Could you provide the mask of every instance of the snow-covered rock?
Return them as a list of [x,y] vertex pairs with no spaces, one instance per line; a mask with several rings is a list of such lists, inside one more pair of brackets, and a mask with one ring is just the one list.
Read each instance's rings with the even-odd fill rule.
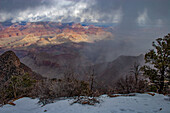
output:
[[170,95],[168,95],[164,97],[164,99],[170,101]]

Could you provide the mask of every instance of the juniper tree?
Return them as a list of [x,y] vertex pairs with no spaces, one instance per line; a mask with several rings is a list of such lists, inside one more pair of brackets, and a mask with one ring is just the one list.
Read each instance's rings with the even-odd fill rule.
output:
[[170,74],[169,72],[170,62],[170,34],[167,35],[163,37],[165,38],[160,38],[156,39],[156,42],[153,42],[152,46],[155,48],[149,51],[149,52],[145,54],[145,62],[149,64],[150,65],[146,65],[142,68],[144,69],[144,73],[150,78],[152,82],[156,84],[158,89],[159,89],[159,93],[162,93],[164,89],[165,81],[166,80],[170,81],[169,80]]

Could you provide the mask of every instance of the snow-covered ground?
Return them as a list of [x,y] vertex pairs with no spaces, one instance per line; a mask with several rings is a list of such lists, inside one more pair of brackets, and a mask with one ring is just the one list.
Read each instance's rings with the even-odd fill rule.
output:
[[85,105],[75,104],[71,105],[69,104],[73,102],[73,99],[69,99],[61,100],[57,101],[54,103],[49,104],[43,107],[40,106],[42,105],[37,104],[38,100],[38,99],[23,98],[18,100],[13,103],[17,104],[15,106],[7,105],[4,106],[0,108],[0,113],[45,113],[43,112],[50,113],[170,113],[170,101],[163,99],[166,97],[165,96],[158,94],[154,95],[156,96],[152,96],[147,94],[136,94],[136,96],[126,97],[122,97],[124,96],[110,98],[105,95],[104,95],[99,98],[103,101],[99,104],[94,105],[96,106]]

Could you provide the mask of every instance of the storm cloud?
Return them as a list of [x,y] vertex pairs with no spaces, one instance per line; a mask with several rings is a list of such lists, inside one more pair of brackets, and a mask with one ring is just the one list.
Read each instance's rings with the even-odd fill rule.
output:
[[0,11],[10,12],[17,11],[17,10],[22,11],[28,8],[34,8],[40,6],[46,5],[50,5],[50,2],[48,2],[44,0],[45,1],[41,0],[0,0]]
[[121,10],[119,15],[121,15],[119,19],[120,26],[125,29],[130,27],[132,28],[138,26],[136,25],[144,26],[148,25],[155,26],[169,26],[170,22],[169,23],[170,17],[170,11],[168,8],[170,4],[170,1],[168,0],[96,0],[96,4],[92,5],[90,10],[95,12],[98,13],[105,14],[103,15],[107,18],[103,18],[103,20],[107,20],[109,18],[108,15],[114,15],[114,12],[112,12],[119,9]]
[[170,11],[168,8],[170,5],[170,1],[168,0],[0,0],[0,20],[1,22],[9,20],[12,20],[12,22],[27,21],[45,21],[68,22],[81,22],[90,23],[94,22],[98,23],[114,23],[118,24],[121,29],[127,29],[131,28],[131,29],[135,28],[139,26],[148,26],[169,27],[170,25]]

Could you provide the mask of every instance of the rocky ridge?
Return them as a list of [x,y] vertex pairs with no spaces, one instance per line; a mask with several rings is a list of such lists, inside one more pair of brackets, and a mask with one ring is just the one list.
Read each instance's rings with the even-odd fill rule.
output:
[[42,76],[34,72],[28,67],[25,64],[21,63],[19,59],[13,51],[8,51],[4,53],[0,56],[0,77],[1,81],[6,81],[12,77],[10,76],[22,76],[26,74],[27,74],[33,78],[36,79],[41,79],[42,77]]

